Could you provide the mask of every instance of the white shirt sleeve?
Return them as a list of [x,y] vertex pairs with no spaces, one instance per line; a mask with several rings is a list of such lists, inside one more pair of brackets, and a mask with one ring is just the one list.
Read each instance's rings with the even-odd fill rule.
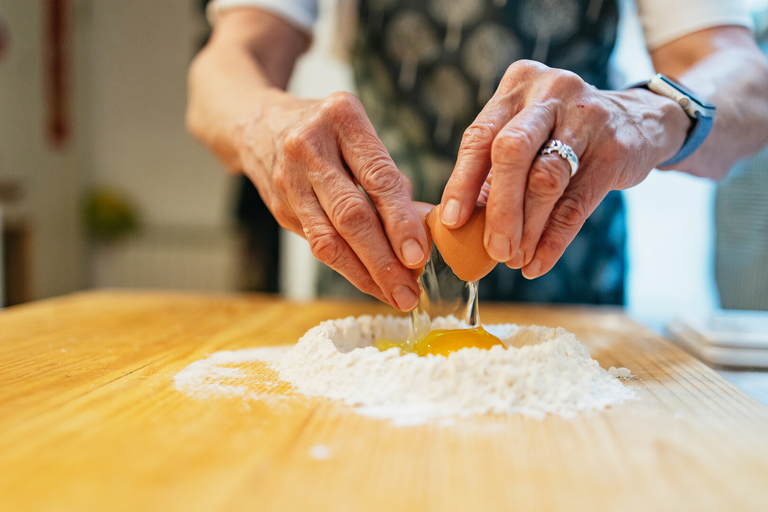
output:
[[229,9],[243,7],[254,7],[269,11],[283,18],[290,23],[305,31],[310,31],[318,16],[318,11],[317,0],[212,0],[207,7],[206,14],[209,22],[213,27],[220,12]]
[[639,17],[642,25],[646,43],[649,50],[655,49],[678,38],[699,30],[724,25],[741,25],[753,29],[752,21],[747,8],[743,0],[636,0]]

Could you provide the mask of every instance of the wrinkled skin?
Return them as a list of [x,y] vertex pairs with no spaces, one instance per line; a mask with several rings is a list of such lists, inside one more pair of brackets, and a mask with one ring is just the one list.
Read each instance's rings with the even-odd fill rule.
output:
[[[398,170],[375,132],[358,100],[349,93],[336,93],[321,101],[307,100],[273,108],[262,116],[253,119],[243,126],[244,154],[242,158],[246,174],[254,181],[267,205],[281,226],[305,237],[315,257],[335,269],[361,290],[403,310],[414,309],[419,293],[418,284],[408,269],[423,266],[428,251],[427,238],[421,220],[411,204],[410,183]],[[359,190],[358,185],[365,191],[370,200]]]
[[[464,134],[455,169],[444,192],[442,221],[446,226],[462,225],[469,216],[478,197],[488,202],[484,243],[489,255],[513,268],[522,268],[526,277],[535,278],[551,269],[591,213],[610,190],[628,188],[642,181],[653,167],[675,153],[682,144],[689,122],[682,110],[669,100],[668,119],[663,118],[665,110],[646,103],[648,92],[640,90],[621,92],[601,91],[585,83],[575,74],[530,61],[520,61],[509,67],[495,95]],[[572,179],[567,160],[555,154],[538,155],[540,149],[549,139],[558,139],[572,147],[580,161],[579,171]]]
[[[514,268],[524,267],[526,277],[535,278],[551,268],[607,191],[629,187],[643,180],[653,166],[675,152],[682,142],[689,120],[675,104],[644,91],[622,93],[599,91],[570,72],[552,69],[536,62],[522,61],[511,65],[496,93],[464,135],[454,173],[444,193],[442,222],[449,227],[464,225],[478,199],[489,204],[484,243],[491,257]],[[419,288],[408,269],[423,266],[428,250],[426,235],[411,202],[409,182],[398,170],[377,136],[357,98],[347,93],[336,93],[323,100],[299,100],[273,106],[243,125],[241,158],[246,173],[254,182],[280,225],[307,238],[315,257],[340,272],[358,288],[404,311],[415,307]],[[581,159],[580,171],[571,179],[569,164],[557,155],[537,155],[541,146],[552,137],[569,144]],[[667,136],[661,126],[663,108],[645,103],[643,99],[672,103],[668,110],[679,124],[675,136]],[[459,202],[459,215],[451,219],[445,215],[453,200]],[[376,211],[357,186],[366,191]]]

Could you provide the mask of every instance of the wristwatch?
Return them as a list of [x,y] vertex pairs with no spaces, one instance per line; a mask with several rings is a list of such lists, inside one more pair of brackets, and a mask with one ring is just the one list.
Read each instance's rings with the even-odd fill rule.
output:
[[691,91],[662,74],[657,74],[651,78],[631,85],[626,88],[644,88],[659,95],[672,99],[680,105],[691,120],[691,125],[684,143],[678,152],[668,160],[660,164],[659,167],[665,167],[673,165],[685,159],[701,146],[708,135],[713,124],[715,112],[715,106],[700,97],[698,97]]

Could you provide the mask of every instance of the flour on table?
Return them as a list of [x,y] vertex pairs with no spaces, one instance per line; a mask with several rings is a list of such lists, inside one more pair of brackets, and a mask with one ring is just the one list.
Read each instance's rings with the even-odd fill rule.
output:
[[[388,419],[399,425],[419,424],[437,417],[449,422],[452,417],[482,414],[521,414],[542,419],[547,413],[571,418],[580,411],[602,409],[636,397],[635,393],[615,377],[632,375],[626,368],[603,370],[574,335],[561,328],[506,324],[485,326],[486,330],[500,338],[505,343],[487,350],[468,348],[443,356],[403,354],[396,348],[382,352],[371,345],[378,339],[405,339],[410,322],[407,318],[360,316],[324,322],[309,330],[294,347],[275,347],[216,353],[204,360],[195,362],[177,374],[175,381],[177,389],[195,397],[236,396],[257,399],[249,394],[243,370],[232,365],[263,360],[298,392],[310,396],[321,396],[341,401],[359,414]],[[452,317],[433,321],[434,329],[458,327],[458,322]]]
[[313,445],[309,450],[309,456],[317,460],[325,460],[331,457],[332,453],[329,447],[322,445]]
[[[252,392],[249,386],[250,376],[243,370],[237,367],[233,368],[230,365],[259,361],[269,362],[278,360],[291,347],[287,346],[265,347],[232,351],[223,351],[217,352],[205,359],[194,362],[179,372],[174,379],[176,389],[196,398],[204,399],[208,398],[241,397],[252,399],[266,398],[263,394]],[[261,387],[273,387],[272,383],[262,383]],[[269,395],[273,400],[278,395]]]

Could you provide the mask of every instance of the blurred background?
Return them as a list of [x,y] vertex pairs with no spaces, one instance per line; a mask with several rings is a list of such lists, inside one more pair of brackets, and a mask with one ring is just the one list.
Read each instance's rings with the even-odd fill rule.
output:
[[[0,287],[3,306],[94,287],[129,287],[212,291],[261,291],[271,276],[260,274],[259,255],[242,237],[235,222],[236,182],[185,131],[186,70],[209,33],[202,0],[39,0],[0,0],[0,219],[2,230]],[[675,173],[655,171],[644,183],[627,192],[630,273],[626,303],[631,316],[655,328],[682,312],[707,310],[717,307],[768,310],[768,151],[740,163],[727,179],[717,184]],[[321,17],[310,52],[303,57],[289,88],[300,96],[319,97],[340,89],[355,92],[350,69],[333,49],[336,0],[321,0]],[[287,296],[299,299],[316,296],[317,267],[305,242],[295,235],[280,234],[278,289]],[[649,76],[651,69],[632,0],[621,0],[622,24],[613,62],[615,87]],[[767,51],[768,0],[750,0],[760,42]]]

